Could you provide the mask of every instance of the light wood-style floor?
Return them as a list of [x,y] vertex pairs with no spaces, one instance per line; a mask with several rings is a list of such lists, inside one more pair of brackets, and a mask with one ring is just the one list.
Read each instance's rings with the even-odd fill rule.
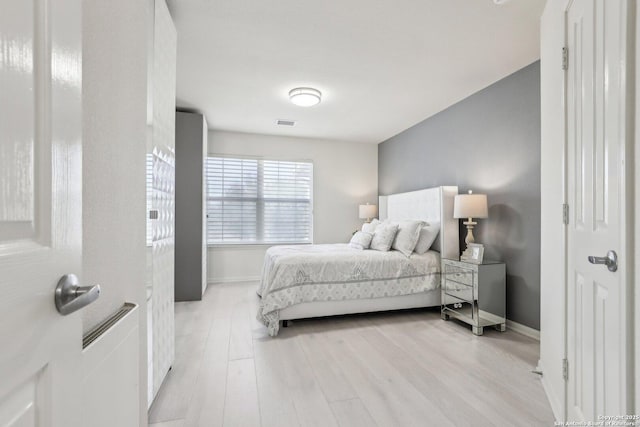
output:
[[342,426],[553,426],[553,416],[538,377],[530,372],[536,365],[539,345],[535,340],[510,331],[502,333],[486,328],[483,337],[472,336],[469,326],[454,321],[444,322],[436,309],[402,312],[372,314],[294,321],[275,338],[268,337],[265,329],[255,318],[258,301],[255,291],[257,284],[210,285],[202,302],[176,303],[176,360],[150,411],[150,422],[153,427],[230,426]]

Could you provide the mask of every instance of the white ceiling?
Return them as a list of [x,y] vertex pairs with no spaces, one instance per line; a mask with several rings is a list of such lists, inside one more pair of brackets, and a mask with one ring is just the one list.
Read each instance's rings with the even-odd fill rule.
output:
[[[374,143],[379,143],[534,61],[539,58],[539,19],[546,0],[512,0],[499,7],[491,0],[347,0],[341,1],[303,0],[167,0],[178,31],[177,105],[203,112],[212,129]],[[323,92],[323,103],[311,108],[296,107],[288,101],[288,90],[299,86],[311,86]],[[298,121],[294,128],[276,126],[275,119],[290,119]]]

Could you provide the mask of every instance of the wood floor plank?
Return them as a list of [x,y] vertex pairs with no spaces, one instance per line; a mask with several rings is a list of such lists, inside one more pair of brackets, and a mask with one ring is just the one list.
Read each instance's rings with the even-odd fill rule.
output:
[[[502,333],[495,331],[488,331],[487,335],[482,337],[472,337],[473,344],[472,351],[465,352],[455,351],[448,351],[446,355],[458,365],[472,365],[476,367],[471,373],[483,387],[489,388],[494,394],[508,397],[502,401],[523,408],[535,419],[540,413],[545,414],[548,408],[547,398],[530,398],[526,396],[545,396],[540,393],[542,388],[538,377],[530,372],[535,365],[517,357],[510,351],[503,351],[491,341],[497,339],[501,341],[508,339],[513,342],[514,347],[521,341],[528,340],[531,354],[538,348],[537,342],[512,332]],[[445,333],[444,329],[431,332],[430,337],[437,333]],[[459,346],[458,341],[451,341],[452,345]],[[453,336],[452,331],[448,331],[447,337]],[[498,367],[500,375],[494,375]],[[423,335],[417,339],[426,337]]]
[[258,339],[254,341],[254,354],[262,427],[291,427],[300,425],[293,400],[293,390],[287,383],[286,367],[280,355],[277,340],[268,337],[264,339]]
[[344,343],[337,353],[338,360],[343,366],[343,370],[348,377],[360,398],[379,425],[418,425],[422,423],[426,425],[454,426],[447,414],[423,396],[419,392],[412,384],[401,376],[395,366],[383,358],[361,335],[364,328],[356,327],[326,334],[328,341],[327,345],[330,351],[338,344]]
[[231,331],[231,318],[232,308],[229,303],[234,301],[239,294],[239,290],[227,285],[209,286],[205,294],[201,305],[199,309],[208,311],[212,314],[213,318],[209,333],[206,339],[206,343],[197,384],[185,418],[185,427],[216,427],[223,426],[227,378],[229,344]]
[[[214,317],[219,308],[224,307],[223,301],[228,300],[229,288],[208,288],[201,301],[175,303],[176,321],[176,354],[172,368],[155,400],[150,412],[150,421],[162,421],[185,417],[190,405],[190,401],[194,395],[194,386],[199,379],[199,375],[203,354]],[[228,325],[229,315],[225,314],[222,318]],[[225,370],[227,358],[225,354]],[[228,330],[226,336],[228,342]]]
[[[457,330],[445,332],[439,328],[438,324],[403,324],[399,326],[392,320],[388,322],[377,322],[377,327],[392,341],[398,343],[402,348],[424,355],[420,362],[426,367],[431,366],[437,368],[430,371],[444,382],[447,381],[454,395],[463,400],[496,425],[526,425],[534,421],[539,421],[537,415],[530,410],[526,403],[518,402],[514,395],[486,385],[493,376],[507,383],[510,379],[503,376],[498,368],[499,363],[492,363],[493,370],[486,371],[487,376],[479,376],[477,371],[485,369],[482,365],[472,360],[477,351],[476,346],[484,337],[462,335],[456,340],[450,340],[451,335],[464,332]],[[548,408],[541,413],[550,423],[553,419],[548,418],[550,413]],[[501,411],[495,409],[496,402],[500,402]]]
[[207,340],[197,384],[185,418],[185,427],[213,427],[222,426],[224,413],[227,382],[226,381],[228,365],[228,353],[230,329],[230,318],[216,318],[213,322]]
[[326,427],[337,426],[333,413],[318,383],[311,367],[297,339],[277,339],[279,355],[285,366],[285,372],[286,384],[290,391],[300,426],[311,426]]
[[260,299],[255,294],[256,282],[210,285],[201,302],[176,304],[176,362],[150,412],[150,420],[156,422],[156,427],[288,426],[448,426],[534,426],[553,425],[553,416],[538,378],[529,371],[537,364],[539,346],[536,341],[510,331],[501,333],[488,329],[482,337],[475,337],[465,324],[441,321],[438,309],[299,320],[294,322],[276,337],[269,337],[266,329],[255,317]]
[[184,420],[180,419],[181,420],[175,420],[156,423],[149,424],[149,427],[184,427]]
[[326,398],[330,402],[357,398],[357,395],[339,366],[330,354],[324,349],[314,333],[299,334],[301,346],[312,368],[316,378]]
[[240,292],[232,303],[233,307],[231,315],[231,331],[229,347],[229,360],[234,360],[254,357],[253,356],[252,336],[249,315],[249,297],[245,289],[241,289],[245,292]]
[[255,368],[253,359],[240,359],[229,361],[228,366],[224,416],[223,426],[227,427],[253,427],[260,426],[260,417],[255,372]]
[[188,302],[179,302],[175,304],[175,324],[176,336],[198,334],[202,335],[204,338],[208,333],[213,317],[212,311],[204,309],[205,305],[200,301],[192,301]]
[[[395,366],[399,373],[419,391],[422,395],[448,415],[453,423],[457,426],[490,426],[494,424],[482,414],[471,406],[466,404],[460,404],[465,400],[460,395],[458,400],[450,398],[457,393],[450,387],[447,381],[443,381],[422,365],[418,359],[425,357],[423,353],[415,354],[406,351],[388,339],[378,329],[369,329],[362,332],[362,336],[377,349],[384,358]],[[433,367],[440,370],[439,366]]]
[[201,336],[197,335],[181,335],[176,337],[176,353],[174,362],[159,391],[149,412],[149,420],[151,423],[185,418],[190,401],[192,397],[197,380],[205,344],[204,340]]
[[335,401],[330,403],[332,409],[340,427],[375,427],[377,425],[360,399],[351,399],[339,401]]

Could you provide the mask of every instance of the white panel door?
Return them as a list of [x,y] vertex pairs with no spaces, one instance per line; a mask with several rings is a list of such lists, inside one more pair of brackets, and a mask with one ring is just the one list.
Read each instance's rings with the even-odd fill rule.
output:
[[77,404],[80,400],[80,361],[82,345],[81,321],[78,314],[63,316],[57,312],[54,303],[54,289],[61,276],[67,273],[80,273],[81,263],[81,0],[0,0],[0,347],[0,426],[46,426],[79,427]]
[[[571,214],[568,229],[567,279],[568,283],[567,331],[568,381],[567,385],[568,421],[597,420],[599,416],[626,414],[626,298],[624,225],[625,219],[624,157],[627,119],[625,87],[626,50],[626,0],[574,0],[567,10],[567,37],[569,57],[567,75],[568,201]],[[611,272],[606,265],[589,263],[589,256],[604,257],[609,250],[617,252],[619,268]]]

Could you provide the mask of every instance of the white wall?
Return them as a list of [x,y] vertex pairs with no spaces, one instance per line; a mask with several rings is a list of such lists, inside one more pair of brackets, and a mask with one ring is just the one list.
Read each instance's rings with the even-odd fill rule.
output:
[[565,228],[562,222],[562,206],[565,197],[563,188],[564,152],[564,115],[563,110],[564,74],[561,61],[561,50],[564,44],[564,11],[567,0],[548,0],[541,21],[541,193],[541,285],[540,360],[539,367],[545,372],[542,381],[557,419],[563,420],[564,394],[564,381],[562,375],[562,360],[565,356],[565,325],[564,316],[565,308],[564,271],[564,238]]
[[146,326],[145,281],[145,174],[147,83],[147,42],[148,2],[132,2],[128,0],[84,0],[83,6],[83,284],[101,284],[102,293],[98,301],[82,311],[83,327],[85,332],[112,314],[127,301],[139,304],[139,320],[140,368],[139,384],[141,395],[140,425],[146,425]]
[[[378,185],[377,165],[378,145],[275,136],[216,131],[209,131],[208,139],[209,153],[260,157],[287,160],[311,160],[314,165],[314,243],[329,243],[348,242],[353,231],[361,225],[362,221],[358,219],[358,205],[366,202],[377,203]],[[255,280],[259,279],[265,252],[268,246],[242,246],[238,247],[210,247],[208,251],[208,281],[212,283],[224,281]]]

